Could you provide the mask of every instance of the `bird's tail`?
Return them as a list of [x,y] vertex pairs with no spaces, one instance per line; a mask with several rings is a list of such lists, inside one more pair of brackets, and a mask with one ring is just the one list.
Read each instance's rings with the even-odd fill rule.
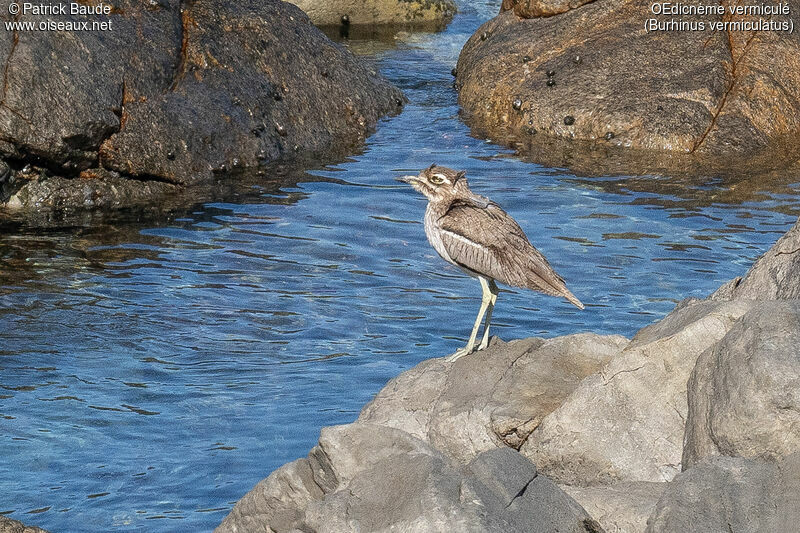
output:
[[562,296],[568,301],[577,307],[582,310],[585,308],[584,304],[567,289],[565,288]]

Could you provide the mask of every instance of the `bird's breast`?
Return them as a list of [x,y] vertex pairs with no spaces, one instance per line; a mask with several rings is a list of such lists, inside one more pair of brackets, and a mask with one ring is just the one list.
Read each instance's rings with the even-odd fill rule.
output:
[[424,221],[424,227],[427,238],[431,245],[443,259],[453,264],[457,264],[452,259],[448,253],[441,237],[441,229],[438,222],[439,214],[429,206],[426,210]]

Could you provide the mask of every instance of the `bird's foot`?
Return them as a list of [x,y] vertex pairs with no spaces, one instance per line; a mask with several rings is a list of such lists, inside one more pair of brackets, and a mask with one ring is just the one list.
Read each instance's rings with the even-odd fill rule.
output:
[[473,352],[478,351],[473,347],[469,348],[465,347],[458,350],[446,358],[445,361],[450,363],[454,362],[460,358]]

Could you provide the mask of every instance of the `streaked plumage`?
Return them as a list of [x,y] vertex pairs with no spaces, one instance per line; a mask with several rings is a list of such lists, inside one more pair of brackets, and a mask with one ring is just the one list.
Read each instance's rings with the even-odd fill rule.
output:
[[584,305],[568,290],[564,281],[553,269],[545,258],[529,241],[516,221],[494,202],[470,190],[464,173],[433,165],[416,176],[399,178],[424,194],[429,200],[424,219],[427,238],[442,258],[480,280],[484,291],[482,306],[466,348],[453,355],[452,360],[472,351],[483,313],[487,312],[483,340],[478,349],[484,348],[488,342],[489,323],[497,292],[494,280],[516,287],[532,289],[549,295],[563,297],[582,310]]

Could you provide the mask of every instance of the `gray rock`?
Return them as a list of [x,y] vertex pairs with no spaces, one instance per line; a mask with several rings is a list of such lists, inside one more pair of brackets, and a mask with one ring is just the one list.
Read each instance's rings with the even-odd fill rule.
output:
[[688,414],[682,464],[685,469],[708,456],[722,455],[769,459],[773,460],[800,450],[800,301],[767,302],[757,305],[741,318],[722,340],[699,357],[688,384]]
[[[643,31],[648,18],[663,22],[679,17],[656,16],[649,12],[651,3],[640,0],[614,0],[588,3],[584,0],[505,0],[503,12],[477,30],[464,47],[457,65],[459,98],[467,123],[480,135],[515,146],[521,153],[539,152],[542,138],[559,138],[575,151],[585,152],[609,146],[640,151],[640,159],[648,159],[652,153],[668,153],[677,161],[702,161],[736,154],[745,158],[768,152],[776,160],[796,160],[797,135],[800,130],[800,75],[794,61],[800,51],[800,34],[787,32],[703,31]],[[722,22],[722,15],[693,18],[707,22]],[[793,13],[800,10],[800,0],[789,0],[789,8]],[[516,99],[523,103],[517,111],[511,105]],[[721,3],[726,8],[736,3],[726,0]]]
[[742,458],[716,457],[704,461],[677,476],[667,487],[657,505],[656,510],[648,521],[647,533],[684,533],[690,531],[709,533],[770,533],[796,531],[800,516],[800,454],[794,454],[777,463],[772,463]]
[[294,0],[288,0],[302,9],[307,13],[313,23],[320,26],[343,25],[343,17],[347,17],[346,24],[359,25],[394,24],[399,25],[414,25],[443,24],[449,21],[456,12],[456,6],[454,0]]
[[465,463],[481,452],[505,445],[518,449],[545,416],[558,407],[582,379],[598,370],[622,350],[629,341],[623,337],[576,334],[549,340],[529,339],[507,343],[494,339],[489,348],[460,359],[454,365],[438,358],[426,361],[392,380],[362,411],[358,420],[398,428],[428,442],[451,457]]
[[686,383],[698,356],[723,337],[752,304],[748,302],[695,302],[685,303],[659,322],[640,331],[622,353],[614,358],[599,371],[585,378],[561,406],[545,417],[520,449],[544,473],[557,482],[569,485],[613,484],[619,481],[668,481],[680,472],[684,427],[687,410]]
[[21,522],[0,515],[0,533],[48,533],[47,531],[37,527],[31,526],[27,526]]
[[773,300],[800,299],[800,220],[785,234],[762,256],[756,261],[745,276],[736,278],[725,284],[709,297],[718,300],[742,299]]
[[215,532],[282,532],[295,530],[318,533],[369,532],[481,532],[490,531],[549,532],[556,531],[582,533],[602,530],[579,505],[548,479],[538,474],[534,466],[517,452],[507,448],[484,452],[466,466],[459,465],[424,442],[398,429],[359,423],[322,429],[319,445],[306,458],[289,464],[276,471],[238,502]]
[[580,504],[603,528],[607,533],[643,533],[647,526],[647,520],[653,513],[658,501],[668,484],[652,482],[622,482],[615,485],[606,486],[578,487],[562,486],[563,490]]
[[535,466],[517,452],[509,448],[500,448],[483,452],[470,462],[465,470],[475,476],[469,478],[474,490],[484,502],[494,501],[495,508],[503,510],[503,517],[510,524],[510,528],[502,531],[556,532],[583,532],[602,531],[601,526],[595,522],[577,502],[551,481],[536,471]]
[[238,501],[233,509],[215,531],[220,532],[261,532],[268,533],[289,531],[304,525],[304,511],[310,502],[323,496],[321,488],[316,484],[311,464],[308,458],[302,458],[282,466],[265,479],[260,482],[250,491]]
[[[343,48],[329,41],[296,6],[277,0],[247,0],[240,2],[167,0],[152,4],[122,0],[110,16],[114,31],[38,32],[0,33],[0,55],[4,60],[5,84],[0,100],[0,158],[21,167],[30,162],[35,171],[25,176],[18,172],[12,188],[4,187],[0,205],[22,210],[51,205],[85,207],[85,189],[93,189],[101,200],[91,207],[151,202],[173,191],[169,183],[181,188],[214,182],[217,176],[235,176],[229,171],[309,155],[326,158],[339,157],[359,145],[380,117],[398,110],[404,101],[402,94]],[[39,22],[39,16],[21,15],[19,20]],[[42,176],[62,178],[42,185]],[[107,176],[118,176],[122,181],[107,180]],[[64,16],[64,21],[83,19]]]

